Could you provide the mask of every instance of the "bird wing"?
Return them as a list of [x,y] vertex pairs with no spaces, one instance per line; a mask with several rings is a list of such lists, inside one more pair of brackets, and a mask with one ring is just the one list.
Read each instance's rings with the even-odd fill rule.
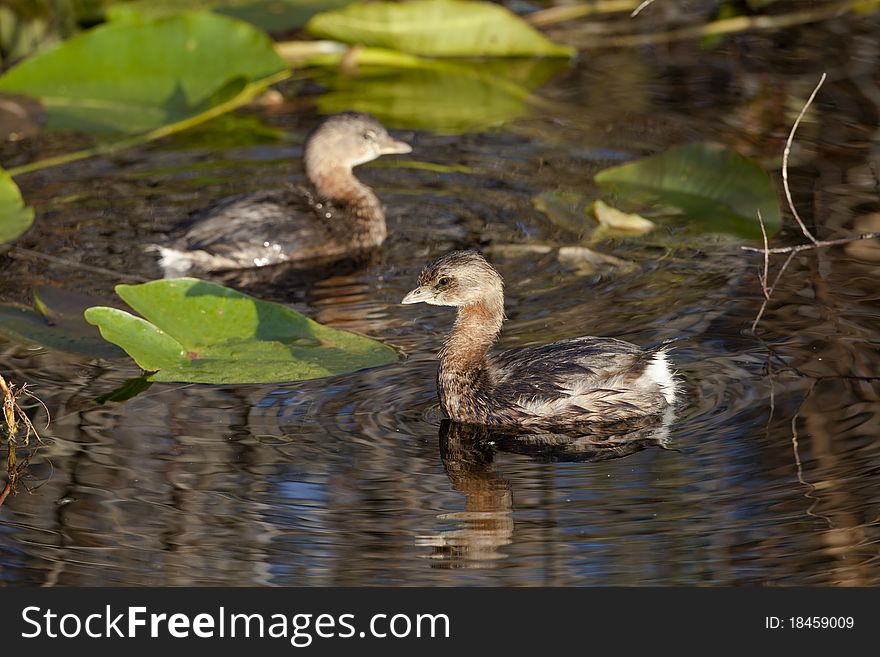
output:
[[304,194],[304,190],[287,187],[282,189],[264,191],[231,197],[203,212],[197,213],[179,231],[183,234],[173,243],[176,248],[188,250],[202,250],[217,256],[229,256],[242,253],[244,249],[254,257],[268,257],[275,260],[280,253],[289,253],[294,250],[313,249],[331,240],[332,236],[327,222],[320,221],[310,197]]
[[570,397],[574,391],[582,395],[587,391],[596,390],[606,397],[642,375],[650,362],[654,350],[646,351],[632,344],[611,338],[580,337],[551,344],[499,353],[490,359],[489,377],[493,384],[493,395],[497,398],[530,400],[535,402]]

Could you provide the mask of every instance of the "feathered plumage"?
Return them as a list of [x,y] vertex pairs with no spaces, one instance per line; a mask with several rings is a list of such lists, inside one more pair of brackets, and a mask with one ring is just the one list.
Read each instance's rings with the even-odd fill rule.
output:
[[503,282],[499,274],[475,251],[449,253],[425,268],[420,277],[419,286],[406,296],[402,302],[457,306],[458,312],[456,322],[440,353],[438,389],[444,413],[457,422],[495,426],[515,425],[536,428],[583,424],[616,424],[634,419],[660,415],[675,402],[677,385],[667,359],[665,347],[646,350],[632,344],[611,338],[581,337],[536,347],[490,354],[489,349],[499,334],[503,320]]

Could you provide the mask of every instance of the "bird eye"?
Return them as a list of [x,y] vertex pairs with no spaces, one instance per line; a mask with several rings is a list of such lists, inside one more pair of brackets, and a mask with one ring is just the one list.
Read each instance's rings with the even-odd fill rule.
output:
[[446,276],[443,276],[438,279],[437,283],[438,287],[443,287],[449,284],[450,282],[450,278]]
[[363,133],[363,138],[367,141],[372,141],[376,140],[377,136],[376,132],[372,130],[368,130]]

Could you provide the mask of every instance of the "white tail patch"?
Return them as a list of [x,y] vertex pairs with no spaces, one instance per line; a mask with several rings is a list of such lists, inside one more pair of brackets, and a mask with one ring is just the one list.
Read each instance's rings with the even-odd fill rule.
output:
[[163,269],[165,278],[172,278],[186,275],[192,267],[192,258],[188,253],[174,249],[160,246],[154,246],[150,250],[157,251],[160,255],[158,264]]
[[644,373],[643,377],[657,385],[660,389],[668,404],[672,405],[675,403],[677,391],[677,383],[673,372],[671,368],[665,351],[659,351],[654,356]]

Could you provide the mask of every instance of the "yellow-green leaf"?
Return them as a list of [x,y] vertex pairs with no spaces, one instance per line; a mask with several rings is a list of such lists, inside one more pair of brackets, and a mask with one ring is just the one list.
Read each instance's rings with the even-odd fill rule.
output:
[[523,20],[505,8],[493,3],[464,0],[411,0],[404,2],[378,2],[351,5],[343,9],[319,14],[309,21],[305,29],[313,35],[353,44],[392,49],[418,55],[442,57],[465,57],[498,56],[504,57],[531,56],[569,57],[574,54],[574,49],[553,43]]

